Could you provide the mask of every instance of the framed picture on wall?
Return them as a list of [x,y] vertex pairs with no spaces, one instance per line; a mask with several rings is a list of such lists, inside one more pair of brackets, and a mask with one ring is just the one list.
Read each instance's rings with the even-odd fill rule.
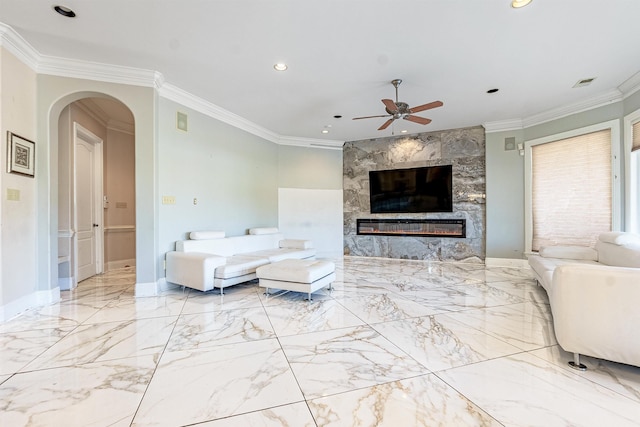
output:
[[32,177],[35,175],[35,144],[34,142],[21,137],[9,131],[7,133],[7,149],[8,153],[7,164],[7,171],[10,173],[14,173]]

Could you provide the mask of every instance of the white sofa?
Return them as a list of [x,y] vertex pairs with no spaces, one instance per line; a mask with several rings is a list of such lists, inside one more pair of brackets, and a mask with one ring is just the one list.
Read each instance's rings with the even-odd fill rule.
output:
[[260,266],[285,259],[314,259],[316,252],[310,240],[287,239],[275,228],[252,228],[248,235],[225,237],[224,232],[211,231],[191,232],[189,240],[176,241],[176,251],[171,251],[166,254],[166,280],[172,283],[203,291],[219,288],[222,295],[224,287],[256,279],[256,269]]
[[600,235],[595,248],[564,246],[552,246],[541,248],[538,255],[530,255],[528,261],[538,281],[544,288],[549,296],[557,341],[564,350],[574,354],[574,359],[569,363],[572,367],[582,370],[587,369],[579,361],[580,354],[632,365],[640,366],[640,264],[640,235],[620,232],[608,232]]

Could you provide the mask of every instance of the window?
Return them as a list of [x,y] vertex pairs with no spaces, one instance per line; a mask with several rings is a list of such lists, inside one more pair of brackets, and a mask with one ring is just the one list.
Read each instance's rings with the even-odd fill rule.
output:
[[631,232],[640,233],[640,198],[639,194],[640,190],[640,109],[624,118],[625,126],[625,142],[624,146],[625,170],[625,208],[625,230]]
[[552,245],[567,245],[594,246],[599,233],[619,228],[619,185],[617,177],[617,161],[616,148],[619,143],[618,121],[613,121],[561,134],[526,142],[526,208],[526,252],[538,251],[541,246]]

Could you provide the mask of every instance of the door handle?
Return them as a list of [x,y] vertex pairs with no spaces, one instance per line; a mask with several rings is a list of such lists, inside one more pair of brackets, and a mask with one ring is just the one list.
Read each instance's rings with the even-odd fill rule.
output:
[[99,225],[94,223],[93,225],[94,229],[95,227],[99,227]]

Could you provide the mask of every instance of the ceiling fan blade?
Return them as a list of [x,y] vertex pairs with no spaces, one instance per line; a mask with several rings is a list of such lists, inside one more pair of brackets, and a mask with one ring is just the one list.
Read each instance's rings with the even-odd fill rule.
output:
[[408,115],[404,117],[404,119],[420,124],[425,125],[429,124],[432,120],[427,118],[420,117],[418,116]]
[[410,108],[410,113],[414,113],[426,110],[443,106],[443,103],[440,101],[433,101],[433,102]]
[[393,112],[398,110],[398,108],[396,104],[393,100],[389,99],[382,99],[383,104],[384,104],[388,111]]
[[387,120],[382,126],[377,129],[379,130],[383,130],[387,128],[394,120],[392,117],[391,119]]
[[389,115],[387,114],[385,115],[368,116],[362,117],[358,117],[351,119],[353,120],[366,119],[370,118],[374,118],[389,117]]

